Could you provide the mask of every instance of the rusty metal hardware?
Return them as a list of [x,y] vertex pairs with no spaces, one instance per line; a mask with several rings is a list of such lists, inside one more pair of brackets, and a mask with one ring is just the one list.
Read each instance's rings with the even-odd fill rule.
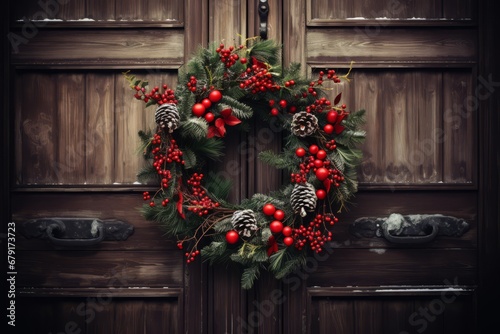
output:
[[259,0],[258,8],[259,18],[260,16],[259,34],[262,39],[267,39],[267,37],[268,23],[267,23],[269,11],[269,5],[267,0]]
[[29,239],[33,238],[49,240],[53,245],[64,247],[86,247],[96,245],[103,241],[122,241],[127,239],[133,232],[133,226],[125,222],[114,220],[100,220],[96,218],[67,218],[51,217],[49,218],[39,218],[30,220],[22,223],[20,231],[22,235]]
[[440,235],[458,237],[462,236],[469,228],[469,224],[465,220],[453,217],[436,214],[417,214],[404,216],[397,213],[392,213],[388,218],[365,217],[357,219],[349,226],[350,233],[361,238],[366,238],[381,237],[392,243],[403,244],[417,244],[428,243],[435,239],[436,236]]

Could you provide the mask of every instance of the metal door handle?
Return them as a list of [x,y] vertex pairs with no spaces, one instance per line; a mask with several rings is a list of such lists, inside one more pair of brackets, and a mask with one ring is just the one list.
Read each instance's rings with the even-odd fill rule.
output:
[[117,220],[100,220],[96,218],[79,218],[81,217],[69,218],[52,217],[48,218],[37,218],[22,223],[20,230],[23,236],[29,239],[33,238],[40,239],[48,239],[53,245],[67,247],[83,247],[92,246],[104,241],[122,241],[127,240],[129,236],[133,234],[134,228],[131,224]]
[[385,239],[392,243],[407,244],[419,244],[431,242],[438,234],[439,230],[438,225],[428,225],[431,229],[431,233],[426,235],[410,235],[398,236],[391,234],[388,224],[382,224],[382,232]]
[[47,236],[51,243],[58,246],[71,247],[77,246],[78,247],[82,247],[95,245],[99,243],[104,240],[105,233],[104,228],[104,224],[94,219],[91,224],[86,224],[90,229],[90,233],[92,236],[92,238],[60,238],[56,237],[57,234],[64,235],[66,230],[66,226],[64,222],[60,220],[55,220],[47,226],[46,231]]
[[258,11],[260,19],[259,32],[261,38],[265,40],[266,38],[267,40],[267,23],[269,11],[269,5],[267,0],[259,0]]
[[459,218],[437,214],[424,214],[404,215],[394,213],[385,218],[375,217],[364,217],[356,219],[349,227],[350,233],[360,238],[366,238],[381,237],[392,243],[403,244],[421,244],[431,242],[438,236],[460,237],[467,232],[470,226],[465,220]]

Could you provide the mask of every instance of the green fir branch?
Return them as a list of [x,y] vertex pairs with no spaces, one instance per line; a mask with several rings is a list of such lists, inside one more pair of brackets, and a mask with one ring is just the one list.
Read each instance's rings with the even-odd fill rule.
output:
[[245,268],[242,274],[241,279],[241,285],[243,289],[251,289],[254,284],[254,283],[258,278],[260,274],[260,266],[257,264],[253,264],[252,266]]
[[179,128],[182,132],[182,136],[186,138],[187,137],[191,137],[197,140],[201,139],[206,137],[208,132],[208,123],[203,118],[199,118],[191,117],[181,124],[180,128]]

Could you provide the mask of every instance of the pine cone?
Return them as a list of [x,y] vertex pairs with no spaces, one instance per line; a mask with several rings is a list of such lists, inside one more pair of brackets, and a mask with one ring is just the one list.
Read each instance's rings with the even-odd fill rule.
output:
[[312,114],[305,111],[301,111],[293,116],[291,125],[293,134],[297,136],[303,137],[308,136],[314,133],[318,128],[318,119]]
[[241,236],[246,237],[251,237],[254,232],[258,229],[257,225],[257,221],[254,212],[250,209],[243,210],[234,211],[231,221],[234,228]]
[[171,133],[178,128],[180,121],[180,117],[177,108],[175,104],[166,103],[161,105],[156,109],[155,114],[155,120],[159,127],[163,129],[167,129],[169,133]]
[[307,182],[303,184],[296,184],[293,189],[291,195],[290,199],[292,207],[295,212],[299,212],[302,217],[307,215],[306,211],[314,211],[316,204],[317,199],[314,186]]

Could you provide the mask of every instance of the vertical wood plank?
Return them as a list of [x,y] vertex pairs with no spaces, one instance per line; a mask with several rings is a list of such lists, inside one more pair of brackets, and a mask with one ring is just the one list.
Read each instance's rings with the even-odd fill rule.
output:
[[379,133],[377,135],[382,135],[383,139],[383,146],[385,161],[382,166],[385,168],[384,182],[398,183],[411,181],[411,167],[408,163],[407,157],[408,153],[407,149],[412,143],[410,138],[414,138],[413,129],[408,128],[407,92],[411,84],[408,74],[397,73],[393,72],[386,72],[379,77],[383,84],[382,99],[384,106],[378,106],[384,109],[385,115],[384,124],[385,128],[383,134]]
[[231,0],[219,1],[209,0],[209,14],[210,18],[209,25],[209,41],[222,42],[227,45],[239,45],[241,42],[238,36],[239,35],[243,36],[243,38],[247,38],[246,20],[247,0]]
[[406,331],[411,333],[414,332],[414,327],[411,326],[409,322],[410,317],[415,310],[413,300],[409,298],[395,299],[390,298],[383,301],[383,317],[382,321],[384,325],[383,333],[399,333],[403,331]]
[[435,183],[442,180],[441,170],[442,162],[441,140],[440,135],[443,132],[441,112],[443,91],[442,93],[442,73],[428,72],[412,72],[413,84],[416,98],[413,102],[414,110],[409,105],[409,112],[417,115],[416,123],[408,125],[411,127],[417,127],[417,133],[412,149],[409,153],[410,164],[415,167],[414,172],[414,183]]
[[474,121],[476,117],[476,106],[477,100],[472,94],[471,74],[460,71],[446,72],[443,78],[443,90],[450,93],[445,95],[443,109],[444,138],[443,143],[443,176],[444,182],[453,183],[468,183],[472,182],[474,160],[475,140]]
[[58,1],[60,4],[56,16],[56,18],[64,20],[75,20],[84,19],[86,14],[86,0],[73,0],[69,1]]
[[472,4],[471,0],[443,0],[443,12],[442,17],[450,19],[474,19],[475,13],[474,6]]
[[246,333],[248,330],[251,334],[254,328],[258,326],[259,318],[257,314],[253,315],[248,313],[246,307],[246,293],[241,289],[240,280],[242,271],[234,266],[227,266],[222,264],[210,267],[210,276],[208,288],[209,289],[208,298],[208,333]]
[[116,19],[119,20],[132,20],[130,21],[141,19],[147,19],[146,4],[144,1],[137,1],[119,0],[115,0],[116,2],[115,8],[116,12]]
[[381,300],[373,299],[360,299],[358,300],[354,300],[354,311],[356,334],[380,334],[384,333],[382,320],[383,318],[383,304]]
[[[58,131],[56,109],[53,104],[56,94],[56,84],[53,76],[39,73],[21,73],[17,76],[15,94],[16,125],[15,129],[16,143],[16,177],[17,183],[25,185],[32,184],[52,183],[57,182],[56,167],[56,155]],[[26,98],[25,92],[30,92],[30,98]]]
[[351,84],[353,85],[354,105],[358,107],[366,110],[365,118],[366,140],[362,146],[363,156],[363,160],[360,166],[359,182],[382,182],[384,177],[384,168],[382,168],[385,162],[384,148],[382,144],[382,138],[377,134],[385,133],[384,123],[385,119],[384,101],[380,97],[381,83],[373,72],[363,71],[356,71],[355,81]]
[[474,333],[474,319],[471,317],[474,313],[473,301],[471,296],[458,296],[448,293],[441,299],[445,304],[446,309],[442,316],[444,324],[443,333],[452,333],[461,334]]
[[[133,183],[137,181],[136,174],[146,163],[139,151],[140,141],[137,133],[141,130],[146,130],[150,129],[155,132],[156,127],[154,119],[155,106],[145,107],[145,103],[137,100],[133,97],[134,93],[122,75],[117,75],[115,79],[115,99],[114,103],[115,109],[115,138],[116,142],[115,147],[115,172],[114,183]],[[178,78],[172,73],[151,71],[150,73],[137,73],[137,78],[150,82],[150,89],[155,86],[160,86],[164,83],[170,87],[174,88]]]
[[[284,30],[283,37],[283,64],[287,66],[294,62],[295,62],[305,65],[306,63],[305,45],[306,31],[306,9],[305,2],[300,0],[289,0],[284,8],[283,21]],[[303,65],[300,73],[305,74],[307,69]]]
[[318,333],[324,333],[333,332],[341,334],[355,333],[354,305],[353,301],[341,299],[333,299],[327,298],[318,302],[319,310],[319,329]]
[[95,20],[115,20],[115,0],[110,1],[90,0],[86,0],[87,6],[86,12],[86,16]]
[[114,114],[114,76],[111,74],[104,74],[90,73],[86,75],[86,103],[87,109],[86,132],[86,152],[85,156],[86,172],[85,182],[88,184],[110,184],[113,182],[114,168],[115,135]]
[[116,303],[113,302],[114,300],[104,303],[98,303],[94,300],[90,299],[91,300],[87,300],[85,310],[85,321],[87,324],[87,333],[118,333],[115,329],[116,323],[119,319],[116,319],[115,313],[116,311]]
[[16,318],[16,333],[58,333],[79,332],[84,333],[86,329],[85,318],[79,314],[84,308],[85,303],[81,299],[71,298],[67,299],[53,298],[28,298],[23,297],[16,299],[17,311],[23,318]]
[[123,298],[125,299],[117,299],[113,300],[114,308],[114,321],[115,319],[114,333],[133,334],[144,332],[145,322],[145,305],[146,301],[133,299]]
[[190,0],[184,0],[185,8],[185,25],[184,44],[185,48],[184,53],[184,62],[187,62],[195,51],[201,46],[207,46],[209,38],[209,18],[207,14],[208,12],[208,1]]
[[435,298],[431,297],[420,298],[416,298],[414,305],[414,312],[418,312],[419,315],[412,318],[414,323],[418,323],[418,326],[413,327],[419,332],[423,332],[433,334],[442,334],[448,332],[444,332],[444,317],[443,313],[447,310],[445,305],[437,295]]
[[151,300],[146,300],[144,304],[144,333],[148,334],[151,333],[183,333],[182,326],[182,319],[179,318],[180,313],[178,308],[178,302],[174,299],[155,299]]
[[57,106],[58,130],[58,150],[56,158],[58,165],[58,172],[57,179],[58,183],[75,184],[81,184],[85,182],[85,166],[86,154],[85,123],[87,110],[85,103],[85,83],[83,74],[65,74],[58,74],[55,78],[57,85],[57,101],[55,101]]

